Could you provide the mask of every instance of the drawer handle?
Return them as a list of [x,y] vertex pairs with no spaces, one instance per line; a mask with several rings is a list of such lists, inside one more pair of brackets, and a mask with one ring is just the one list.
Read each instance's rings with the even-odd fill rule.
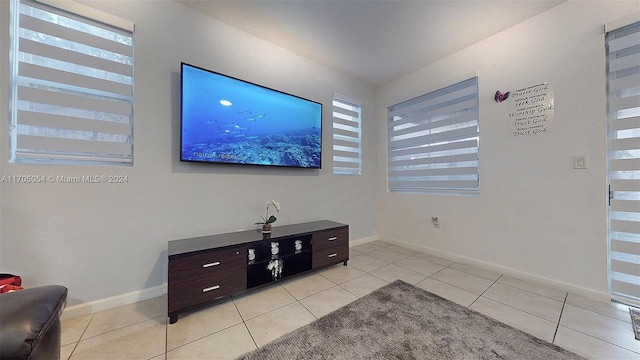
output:
[[205,288],[201,291],[204,293],[214,290],[218,289],[221,287],[218,285],[216,285],[211,287]]
[[327,256],[330,258],[337,256],[337,253],[334,253]]
[[336,237],[332,237],[328,238],[328,241],[333,241],[339,239]]
[[204,268],[220,265],[220,262],[218,261],[216,262],[205,264],[204,263],[202,267]]

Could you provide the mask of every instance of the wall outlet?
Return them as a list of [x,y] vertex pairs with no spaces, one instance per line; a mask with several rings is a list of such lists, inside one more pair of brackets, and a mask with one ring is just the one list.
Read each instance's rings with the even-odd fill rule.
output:
[[437,217],[431,216],[433,226],[436,228],[439,228],[440,227],[439,218]]

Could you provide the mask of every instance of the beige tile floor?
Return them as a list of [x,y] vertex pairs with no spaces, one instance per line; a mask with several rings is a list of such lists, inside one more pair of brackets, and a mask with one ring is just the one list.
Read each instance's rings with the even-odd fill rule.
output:
[[616,304],[604,304],[551,288],[436,257],[379,241],[375,241],[351,248],[349,266],[338,265],[223,300],[217,304],[191,313],[181,315],[177,323],[168,325],[166,319],[166,296],[68,320],[63,323],[61,359],[232,359],[263,345],[371,292],[397,278],[415,285],[591,359],[640,359],[640,342],[634,339],[627,307]]

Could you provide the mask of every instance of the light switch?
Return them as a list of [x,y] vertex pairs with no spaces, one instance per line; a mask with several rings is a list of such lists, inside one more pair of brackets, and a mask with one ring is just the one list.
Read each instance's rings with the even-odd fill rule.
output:
[[587,156],[582,155],[580,156],[574,156],[574,169],[587,169],[588,167],[588,165]]

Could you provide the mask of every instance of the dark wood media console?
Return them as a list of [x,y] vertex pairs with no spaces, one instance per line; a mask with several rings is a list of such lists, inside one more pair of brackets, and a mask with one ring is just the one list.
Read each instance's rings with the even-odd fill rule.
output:
[[346,267],[349,257],[349,225],[326,220],[283,226],[274,226],[271,234],[262,234],[260,230],[241,231],[237,232],[169,241],[168,246],[168,315],[171,323],[176,323],[179,313],[206,305],[226,296],[251,288],[267,284],[311,270],[315,270],[342,262]]

